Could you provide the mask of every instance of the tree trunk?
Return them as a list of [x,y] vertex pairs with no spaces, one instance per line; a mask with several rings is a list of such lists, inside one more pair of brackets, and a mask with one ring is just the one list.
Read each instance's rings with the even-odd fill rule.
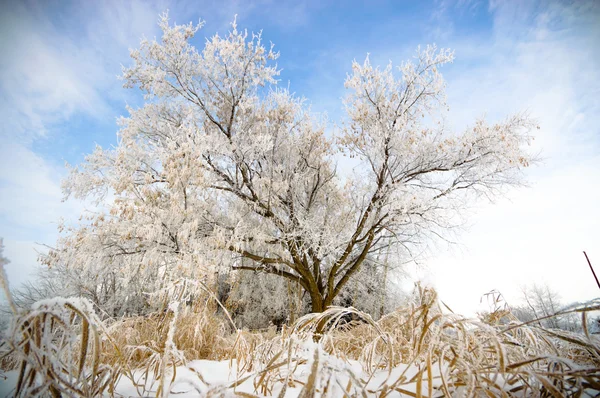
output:
[[319,293],[317,292],[314,296],[311,292],[311,312],[315,313],[319,313],[324,311],[325,309],[324,302]]

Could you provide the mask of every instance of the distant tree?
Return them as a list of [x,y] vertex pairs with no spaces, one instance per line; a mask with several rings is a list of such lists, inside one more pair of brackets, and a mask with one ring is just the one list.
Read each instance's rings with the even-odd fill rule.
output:
[[10,317],[17,309],[15,304],[10,295],[10,291],[8,283],[8,278],[6,273],[5,266],[11,262],[3,256],[4,250],[3,238],[0,238],[0,298],[3,294],[6,300],[0,304],[0,337],[9,324]]
[[517,318],[523,322],[529,322],[534,321],[539,325],[548,328],[560,329],[572,331],[581,331],[581,323],[575,313],[554,316],[563,309],[564,305],[561,301],[560,296],[556,291],[551,289],[547,284],[534,284],[529,286],[525,286],[521,288],[522,296],[522,304],[512,308],[512,312]]
[[0,269],[2,273],[2,280],[6,285],[7,281],[4,266],[8,264],[9,262],[8,258],[3,257],[4,249],[3,238],[0,238]]
[[[169,25],[166,15],[161,20],[162,41],[143,41],[139,50],[132,50],[133,66],[124,70],[125,87],[137,87],[145,93],[146,104],[121,120],[118,145],[113,149],[96,148],[63,184],[66,196],[102,199],[109,193],[115,195],[106,212],[90,215],[86,225],[67,231],[45,261],[50,265],[63,264],[68,268],[79,267],[102,282],[94,288],[117,292],[117,303],[156,288],[172,278],[186,277],[212,280],[216,274],[236,270],[249,273],[262,272],[301,287],[313,312],[319,312],[332,305],[359,274],[381,277],[382,262],[368,260],[392,252],[390,262],[455,225],[470,199],[480,196],[491,198],[505,187],[521,183],[521,171],[532,160],[525,150],[533,123],[523,115],[511,116],[501,123],[491,124],[479,119],[463,132],[450,132],[444,123],[445,85],[438,68],[453,60],[453,52],[429,46],[417,52],[415,59],[394,70],[391,64],[382,69],[372,67],[368,58],[361,64],[355,62],[344,86],[350,91],[345,100],[347,118],[330,133],[326,121],[313,116],[302,100],[275,85],[279,70],[271,63],[279,54],[263,46],[261,36],[238,30],[235,23],[226,37],[214,36],[199,53],[189,42],[199,27]],[[355,172],[340,173],[337,163],[342,155],[353,159]]]
[[82,285],[76,281],[72,274],[59,267],[49,269],[40,267],[35,271],[36,275],[35,279],[29,280],[18,286],[12,287],[11,292],[13,301],[18,308],[25,309],[30,308],[33,303],[40,300],[60,296],[64,297],[75,296],[80,296],[94,299]]
[[600,317],[596,317],[590,320],[589,332],[593,334],[600,334]]

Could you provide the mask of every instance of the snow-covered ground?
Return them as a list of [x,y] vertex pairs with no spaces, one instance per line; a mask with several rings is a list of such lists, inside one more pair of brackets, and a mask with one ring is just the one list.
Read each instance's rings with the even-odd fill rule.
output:
[[[291,365],[294,374],[289,374],[287,365],[283,366],[280,372],[270,373],[268,377],[274,377],[278,379],[265,384],[272,386],[266,391],[259,383],[262,374],[260,370],[237,374],[235,361],[222,361],[196,360],[176,368],[175,379],[170,388],[169,396],[182,398],[203,396],[209,393],[221,393],[225,396],[235,396],[236,392],[248,393],[253,395],[278,397],[287,379],[287,387],[283,396],[287,398],[298,396],[310,375],[312,367],[312,360],[297,366]],[[358,392],[364,389],[352,380],[361,379],[367,383],[364,391],[368,397],[375,394],[374,392],[381,389],[385,383],[390,384],[400,379],[409,380],[419,371],[416,366],[409,367],[402,365],[390,370],[377,370],[371,378],[357,361],[343,361],[320,352],[323,357],[320,363],[317,378],[317,385],[322,392],[322,386],[319,382],[329,380],[325,396],[330,397],[344,396],[342,390]],[[155,396],[159,383],[151,379],[146,380],[142,371],[136,371],[134,377],[139,386],[137,388],[129,378],[122,377],[117,386],[114,396],[133,397],[144,397]],[[10,396],[17,382],[18,372],[15,370],[5,373],[6,380],[0,380],[0,397]],[[402,384],[401,389],[415,393],[416,383]],[[392,397],[404,396],[396,390],[387,396]],[[439,374],[433,373],[434,380],[439,380]],[[427,382],[422,385],[423,391],[427,391]],[[172,373],[169,373],[165,380],[171,380]],[[237,381],[242,381],[239,385],[231,386]]]

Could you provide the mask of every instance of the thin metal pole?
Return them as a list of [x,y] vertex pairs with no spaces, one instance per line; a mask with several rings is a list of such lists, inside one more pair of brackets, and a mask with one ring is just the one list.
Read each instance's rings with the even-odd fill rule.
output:
[[585,251],[583,251],[584,255],[585,256],[590,268],[593,275],[599,288],[600,288],[600,282],[598,279],[590,261]]

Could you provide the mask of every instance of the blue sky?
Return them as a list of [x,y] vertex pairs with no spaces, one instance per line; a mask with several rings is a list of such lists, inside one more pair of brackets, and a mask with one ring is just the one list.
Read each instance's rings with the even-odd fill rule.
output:
[[353,59],[362,61],[369,52],[372,63],[384,65],[390,60],[397,64],[412,56],[417,45],[435,44],[456,49],[456,61],[444,69],[451,112],[448,119],[458,130],[482,115],[494,120],[525,109],[541,124],[532,150],[540,152],[545,161],[528,172],[529,188],[512,191],[492,205],[477,204],[469,228],[457,237],[458,245],[437,247],[411,273],[437,286],[445,301],[464,311],[473,311],[483,293],[496,288],[515,301],[520,283],[545,282],[560,292],[565,301],[589,299],[599,295],[581,252],[586,249],[600,271],[600,83],[600,22],[599,2],[442,0],[427,2],[399,1],[259,1],[113,1],[44,1],[4,2],[0,11],[0,105],[0,237],[4,237],[9,277],[13,286],[26,279],[35,265],[35,242],[52,245],[57,236],[56,223],[61,217],[74,222],[87,205],[76,201],[61,202],[60,182],[66,173],[63,162],[78,163],[98,144],[106,146],[116,143],[116,118],[126,114],[125,105],[140,106],[142,99],[137,91],[123,89],[118,78],[122,65],[129,65],[128,49],[137,47],[141,37],[158,36],[157,15],[168,9],[172,21],[180,23],[207,21],[194,40],[197,47],[216,32],[225,33],[236,13],[239,27],[258,31],[280,51],[281,84],[307,99],[315,112],[326,112],[333,122],[342,117],[343,82]]

